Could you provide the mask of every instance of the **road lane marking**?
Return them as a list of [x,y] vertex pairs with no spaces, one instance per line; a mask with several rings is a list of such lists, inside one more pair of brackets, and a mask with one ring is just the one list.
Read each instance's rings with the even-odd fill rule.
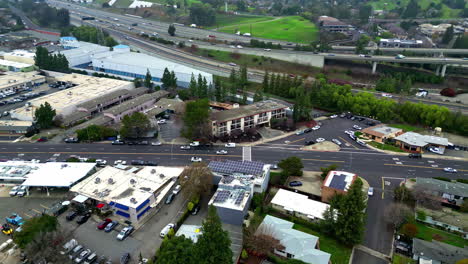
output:
[[[427,166],[411,165],[407,165],[401,164],[403,165],[397,164],[384,164],[384,166],[397,166],[404,167],[421,168],[437,170],[443,170],[443,168],[433,167]],[[460,169],[457,171],[461,171],[468,172],[468,170]]]
[[50,209],[50,208],[42,204],[40,204],[40,206],[46,209]]
[[305,138],[302,138],[294,141],[290,141],[289,143],[286,144],[289,144],[297,142],[303,140],[305,140]]
[[28,214],[24,213],[24,215],[29,216],[27,217],[32,218],[32,216]]
[[302,160],[312,161],[316,161],[329,162],[336,162],[343,163],[346,161],[333,160],[329,160],[313,159],[307,159],[303,158]]
[[355,149],[359,149],[357,147],[350,143],[342,137],[340,136],[338,137],[346,143],[353,147]]
[[[172,155],[181,156],[194,156],[195,154],[196,153],[186,153],[188,154],[182,153],[130,153],[120,153],[100,152],[58,152],[65,155],[70,154],[75,154],[100,155],[143,155],[168,156]],[[31,154],[50,154],[53,152],[26,152],[24,153]],[[195,155],[200,156],[206,156],[219,157],[219,155],[213,154],[198,154],[198,153]],[[242,155],[222,155],[225,157],[242,157]],[[19,152],[17,152],[0,152],[0,154],[15,154]]]

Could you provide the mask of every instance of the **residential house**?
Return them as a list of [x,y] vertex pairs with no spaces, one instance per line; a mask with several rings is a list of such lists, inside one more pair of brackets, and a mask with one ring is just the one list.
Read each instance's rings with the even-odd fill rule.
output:
[[431,178],[416,178],[416,187],[426,190],[430,192],[434,195],[440,198],[442,203],[454,205],[461,206],[465,199],[468,199],[468,184],[463,183],[459,182],[449,182],[435,179]]
[[338,194],[345,194],[352,184],[358,177],[356,174],[348,172],[342,171],[330,171],[327,175],[323,183],[322,188],[322,202],[329,203],[332,197]]
[[415,238],[413,240],[413,259],[417,261],[421,264],[453,264],[457,263],[457,261],[468,258],[468,249],[454,246],[441,242],[434,240],[431,242]]
[[286,214],[292,215],[309,221],[312,220],[323,219],[323,215],[325,211],[329,208],[328,204],[317,201],[310,199],[305,195],[283,189],[279,189],[273,198],[271,204],[273,208],[282,212]]

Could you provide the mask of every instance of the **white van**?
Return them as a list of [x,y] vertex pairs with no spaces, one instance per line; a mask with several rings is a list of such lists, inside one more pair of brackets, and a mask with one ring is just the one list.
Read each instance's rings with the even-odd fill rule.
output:
[[170,223],[164,227],[161,231],[160,233],[160,237],[163,238],[168,234],[169,230],[174,228],[176,226],[172,223]]

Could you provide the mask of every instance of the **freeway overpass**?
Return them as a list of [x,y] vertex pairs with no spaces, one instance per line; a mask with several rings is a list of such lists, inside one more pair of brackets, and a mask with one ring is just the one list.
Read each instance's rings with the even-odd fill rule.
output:
[[[442,55],[443,54],[456,54],[463,55],[468,54],[468,49],[452,49],[430,48],[398,48],[376,47],[367,47],[364,49],[368,51],[372,51],[379,50],[385,52],[389,52],[402,53],[403,51],[414,52],[412,53],[438,54]],[[333,51],[355,51],[356,47],[354,46],[332,46]]]

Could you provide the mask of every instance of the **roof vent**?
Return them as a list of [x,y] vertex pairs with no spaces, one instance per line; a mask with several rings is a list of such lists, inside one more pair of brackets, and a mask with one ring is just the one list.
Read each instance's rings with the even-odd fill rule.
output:
[[130,184],[135,185],[136,184],[136,180],[134,179],[130,179]]
[[153,168],[150,172],[152,173],[150,174],[155,174],[156,172],[155,168],[154,170]]
[[114,184],[115,183],[113,179],[111,178],[108,179],[108,184]]
[[98,177],[96,177],[95,180],[95,184],[99,184],[101,181],[102,180]]
[[166,176],[163,174],[158,175],[161,177],[159,178],[164,178]]
[[137,203],[136,199],[132,197],[130,200],[131,203],[136,204]]

